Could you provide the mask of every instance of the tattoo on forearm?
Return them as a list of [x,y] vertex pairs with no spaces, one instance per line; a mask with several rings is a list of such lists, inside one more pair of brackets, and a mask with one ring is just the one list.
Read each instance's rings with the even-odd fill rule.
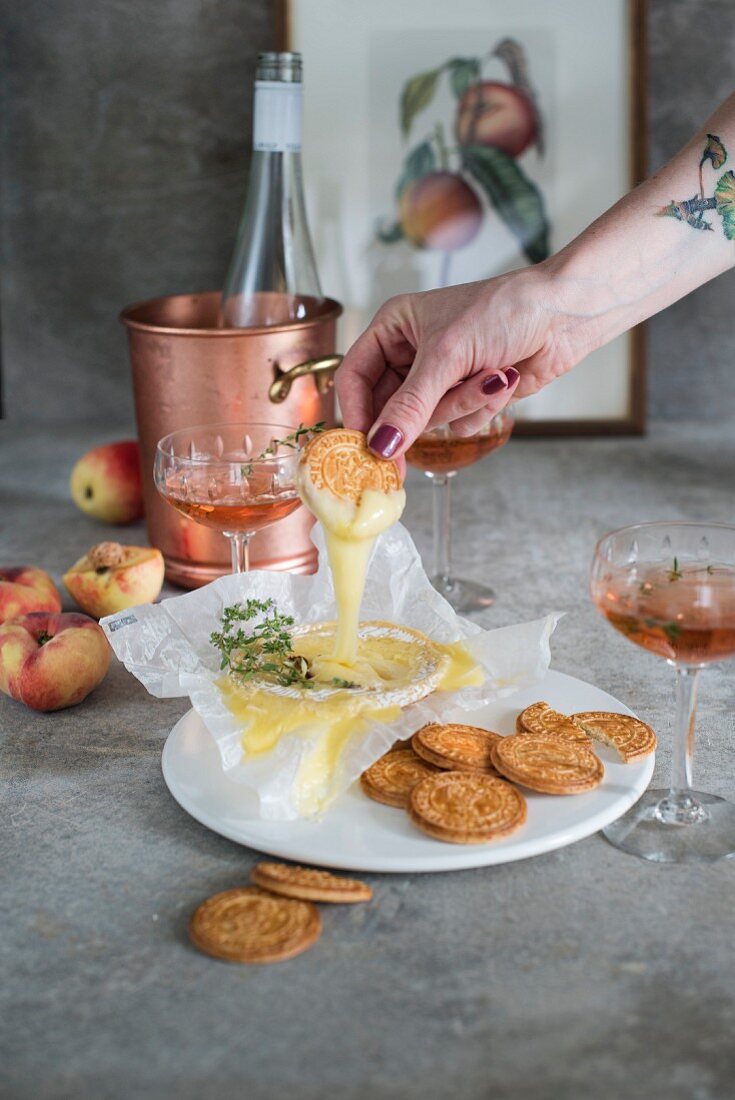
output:
[[714,195],[705,198],[704,166],[709,162],[712,171],[718,171],[726,162],[728,155],[724,145],[718,136],[707,133],[707,141],[698,166],[699,178],[699,192],[689,199],[681,200],[673,200],[659,211],[659,215],[673,217],[685,223],[695,230],[714,231],[714,224],[704,216],[706,211],[713,210],[720,217],[722,230],[727,240],[735,240],[735,173],[731,170],[724,172],[714,185]]

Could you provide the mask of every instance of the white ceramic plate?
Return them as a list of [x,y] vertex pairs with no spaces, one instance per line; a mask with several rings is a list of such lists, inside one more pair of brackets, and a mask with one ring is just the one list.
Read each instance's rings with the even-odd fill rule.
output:
[[[578,796],[553,796],[528,793],[528,822],[510,838],[482,845],[456,845],[429,838],[413,826],[404,811],[368,800],[357,783],[339,799],[321,821],[273,822],[258,820],[256,795],[225,777],[216,746],[197,713],[190,711],[173,728],[164,747],[162,765],[165,782],[178,803],[199,822],[223,836],[261,852],[304,863],[350,870],[394,873],[447,871],[515,861],[560,848],[592,834],[619,817],[640,797],[650,781],[654,765],[653,755],[628,766],[617,761],[611,749],[596,747],[605,765],[605,778],[599,789]],[[522,708],[541,698],[563,712],[598,710],[632,713],[627,707],[600,689],[567,675],[551,670],[539,685],[468,715],[464,720],[506,734],[515,729],[515,717]]]

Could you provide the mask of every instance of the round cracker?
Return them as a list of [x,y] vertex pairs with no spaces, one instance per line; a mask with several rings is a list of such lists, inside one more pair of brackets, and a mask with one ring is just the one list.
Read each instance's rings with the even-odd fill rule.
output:
[[493,750],[493,762],[500,774],[512,781],[539,792],[558,795],[582,793],[595,788],[602,782],[604,774],[603,763],[587,746],[569,740],[551,737],[547,734],[522,733],[502,738]]
[[428,777],[417,784],[411,792],[408,810],[410,818],[421,830],[442,841],[464,844],[483,843],[507,836],[514,832],[525,822],[527,812],[525,799],[521,792],[502,779],[479,773],[444,771]]
[[516,720],[516,731],[556,737],[589,746],[592,742],[584,729],[574,721],[573,717],[561,713],[551,708],[549,704],[543,701],[539,701],[524,709],[518,716]]
[[578,713],[572,716],[581,724],[591,737],[613,747],[626,763],[638,760],[655,751],[657,741],[655,733],[651,726],[632,716],[611,712],[592,711]]
[[248,886],[222,892],[210,897],[197,908],[190,919],[188,931],[193,944],[205,953],[224,960],[245,963],[267,963],[278,962],[296,956],[311,947],[321,933],[321,919],[317,908],[310,902],[281,897],[255,886]]
[[369,901],[373,895],[372,887],[361,881],[334,874],[324,870],[292,865],[269,861],[265,861],[256,865],[251,872],[251,880],[262,888],[282,896],[304,900],[319,902],[351,904]]
[[410,792],[419,781],[436,772],[434,767],[419,757],[410,746],[404,743],[399,747],[395,747],[381,757],[361,775],[360,781],[363,792],[374,800],[390,806],[405,808],[408,804]]
[[365,434],[359,431],[343,429],[332,429],[316,435],[303,450],[300,459],[300,465],[307,475],[313,487],[318,490],[326,489],[338,498],[358,503],[364,491],[369,489],[385,493],[400,489],[402,485],[399,469],[394,462],[378,458],[368,447]]
[[411,743],[415,752],[426,761],[442,769],[485,773],[493,775],[498,775],[492,763],[492,747],[501,739],[500,735],[481,728],[463,724],[447,723],[449,724],[428,724],[417,731],[414,735]]

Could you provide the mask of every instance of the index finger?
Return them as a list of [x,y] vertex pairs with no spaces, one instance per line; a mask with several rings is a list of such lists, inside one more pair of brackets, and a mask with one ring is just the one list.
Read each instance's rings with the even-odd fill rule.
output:
[[346,354],[335,376],[335,387],[341,410],[345,427],[359,430],[367,433],[373,422],[373,389],[386,368],[386,360],[375,330],[371,325],[358,339]]

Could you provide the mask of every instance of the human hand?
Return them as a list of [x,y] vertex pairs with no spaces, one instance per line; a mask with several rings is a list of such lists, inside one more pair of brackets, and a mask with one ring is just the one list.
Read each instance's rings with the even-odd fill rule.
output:
[[457,435],[474,435],[511,400],[531,395],[576,364],[586,351],[575,347],[573,317],[564,307],[564,282],[556,280],[550,265],[544,264],[490,280],[397,297],[387,301],[347,354],[336,376],[336,388],[346,426],[368,432],[370,447],[383,457],[400,458],[423,430],[450,422]]

